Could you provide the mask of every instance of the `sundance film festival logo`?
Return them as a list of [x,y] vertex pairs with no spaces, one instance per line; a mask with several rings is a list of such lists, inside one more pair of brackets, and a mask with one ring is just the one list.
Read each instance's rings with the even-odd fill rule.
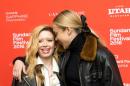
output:
[[111,17],[115,17],[113,18],[118,17],[126,17],[130,16],[130,8],[126,8],[121,6],[122,7],[117,7],[109,9],[108,10],[108,15]]
[[27,43],[28,45],[28,37],[30,37],[31,33],[12,33],[13,38],[12,36],[13,40],[13,47],[14,49],[25,48],[26,46]]
[[113,28],[115,29],[111,28],[110,29],[110,45],[122,45],[124,41],[125,42],[129,42],[128,41],[130,42],[130,28],[126,28],[125,30],[125,28],[121,29],[123,28],[119,29]]

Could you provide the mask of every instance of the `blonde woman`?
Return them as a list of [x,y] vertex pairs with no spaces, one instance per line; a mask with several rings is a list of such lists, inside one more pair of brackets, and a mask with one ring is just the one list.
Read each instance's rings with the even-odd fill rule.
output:
[[63,82],[63,86],[123,86],[122,80],[120,74],[116,61],[112,53],[103,45],[99,39],[88,26],[86,22],[86,17],[82,15],[79,15],[73,11],[68,10],[64,10],[55,17],[53,21],[53,25],[54,31],[56,34],[56,41],[60,41],[58,42],[63,46],[66,51],[64,52],[63,59],[59,62],[61,62],[60,70],[60,74],[62,78],[61,81],[62,84]]
[[30,40],[30,41],[27,48],[26,55],[26,59],[25,63],[27,68],[27,74],[22,74],[22,80],[20,82],[17,80],[13,79],[13,81],[12,86],[60,86],[60,82],[57,75],[59,71],[59,68],[57,62],[58,59],[54,52],[56,46],[55,45],[55,35],[51,27],[46,25],[41,25],[37,27],[33,30]]

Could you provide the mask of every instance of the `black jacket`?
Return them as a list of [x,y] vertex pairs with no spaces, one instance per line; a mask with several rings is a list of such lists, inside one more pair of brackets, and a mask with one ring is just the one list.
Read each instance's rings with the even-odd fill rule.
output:
[[[79,59],[78,68],[79,68],[78,70],[80,82],[80,86],[123,86],[122,80],[120,74],[116,61],[113,55],[106,47],[102,46],[98,40],[94,35],[90,34],[90,40],[87,40],[85,36],[84,38],[83,32],[82,34],[80,34],[74,39],[69,47],[65,52],[62,58],[61,59],[60,71],[59,75],[60,74],[62,86],[67,86],[66,75],[66,65],[68,64],[69,58],[81,58]],[[96,43],[96,54],[94,59],[92,60],[82,59],[81,54],[83,47],[87,47],[88,46],[84,46],[86,41],[91,41],[91,37],[93,37],[98,41],[94,42]],[[95,43],[90,43],[90,47],[94,48],[93,45]],[[90,50],[84,52],[91,52],[91,48]],[[71,71],[70,69],[69,71]],[[70,86],[69,84],[68,86]]]
[[21,82],[17,81],[19,80],[13,79],[12,84],[12,86],[37,86],[36,79],[34,78],[31,79],[27,76],[22,76],[22,81]]

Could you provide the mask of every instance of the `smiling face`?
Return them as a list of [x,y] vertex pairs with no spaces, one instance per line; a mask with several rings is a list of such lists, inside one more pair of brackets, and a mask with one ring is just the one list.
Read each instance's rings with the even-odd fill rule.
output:
[[45,30],[41,31],[43,32],[40,32],[38,39],[39,39],[38,50],[39,56],[43,58],[51,57],[54,51],[55,45],[54,35],[49,31]]

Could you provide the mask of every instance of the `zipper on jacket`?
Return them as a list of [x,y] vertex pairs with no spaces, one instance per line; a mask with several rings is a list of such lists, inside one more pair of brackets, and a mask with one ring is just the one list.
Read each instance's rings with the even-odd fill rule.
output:
[[29,86],[31,86],[25,78],[24,79],[25,81],[28,85]]

